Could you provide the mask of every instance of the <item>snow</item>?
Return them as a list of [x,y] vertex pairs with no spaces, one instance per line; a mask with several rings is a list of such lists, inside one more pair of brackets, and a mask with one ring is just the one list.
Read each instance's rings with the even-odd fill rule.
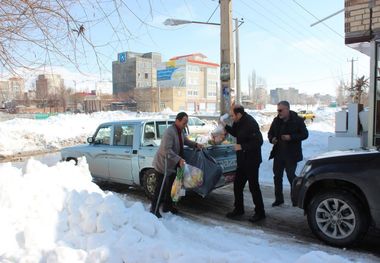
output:
[[[378,262],[378,258],[364,254],[301,242],[294,239],[267,233],[254,227],[240,227],[232,223],[223,223],[216,221],[203,222],[195,221],[170,214],[163,214],[163,218],[158,219],[150,213],[147,205],[130,197],[103,191],[91,181],[91,176],[85,159],[81,160],[76,167],[73,162],[59,163],[49,166],[30,158],[24,167],[18,168],[10,163],[0,164],[0,263],[15,262],[111,262],[224,262],[282,262],[313,263]],[[66,143],[82,140],[93,133],[100,122],[130,118],[142,118],[134,113],[114,112],[102,112],[93,114],[61,115],[43,120],[33,120],[17,119],[0,123],[0,150],[1,154],[35,150],[45,150],[51,147],[61,148]],[[327,150],[327,136],[332,135],[333,127],[329,121],[331,114],[327,115],[308,126],[310,137],[303,144],[305,159]],[[263,163],[260,169],[261,183],[272,183],[272,163],[266,159],[272,146],[265,140],[263,148]],[[258,112],[251,113],[258,116]],[[153,114],[148,115],[151,119]]]

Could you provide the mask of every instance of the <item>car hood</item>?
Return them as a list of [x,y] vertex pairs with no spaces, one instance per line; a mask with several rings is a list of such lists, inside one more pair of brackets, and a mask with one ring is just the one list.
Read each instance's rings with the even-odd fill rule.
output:
[[380,152],[376,149],[371,149],[360,148],[356,149],[348,150],[336,151],[332,151],[321,154],[313,157],[308,160],[314,161],[315,160],[320,160],[334,158],[341,158],[348,157],[352,158],[353,157],[358,156],[359,158],[364,155],[377,154],[379,154]]
[[77,157],[75,156],[71,155],[74,153],[83,152],[81,151],[85,149],[90,145],[86,144],[81,144],[83,145],[79,145],[68,147],[62,148],[60,152],[61,152],[61,155],[65,157],[69,157],[70,154],[71,156],[70,157]]

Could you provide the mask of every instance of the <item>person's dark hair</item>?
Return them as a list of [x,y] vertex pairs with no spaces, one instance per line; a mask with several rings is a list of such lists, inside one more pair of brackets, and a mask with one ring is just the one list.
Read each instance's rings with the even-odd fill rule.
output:
[[235,105],[233,108],[234,115],[235,114],[239,114],[237,113],[243,114],[245,111],[243,106],[241,105]]
[[290,105],[289,102],[284,100],[285,101],[281,101],[276,105],[282,105],[288,108],[289,109],[290,109]]
[[183,112],[179,112],[176,116],[176,120],[177,120],[181,121],[184,117],[188,117],[187,113]]

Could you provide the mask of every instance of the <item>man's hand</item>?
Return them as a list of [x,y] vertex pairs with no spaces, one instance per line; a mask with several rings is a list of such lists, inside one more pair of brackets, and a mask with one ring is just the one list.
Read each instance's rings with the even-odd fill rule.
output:
[[290,141],[291,140],[291,136],[288,134],[286,135],[281,135],[281,139],[284,141]]
[[184,159],[180,159],[179,164],[180,167],[184,167],[185,163],[185,160]]
[[200,150],[205,146],[202,144],[196,143],[196,147],[199,151]]
[[234,147],[235,151],[239,151],[242,150],[241,144],[235,144]]
[[279,140],[275,137],[273,137],[271,141],[272,144],[276,144],[278,141]]

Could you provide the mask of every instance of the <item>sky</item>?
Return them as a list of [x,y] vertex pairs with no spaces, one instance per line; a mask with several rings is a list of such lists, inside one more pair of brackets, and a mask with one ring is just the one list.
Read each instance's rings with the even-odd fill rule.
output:
[[[51,263],[96,262],[116,263],[123,262],[169,262],[182,263],[203,262],[216,263],[261,262],[284,263],[288,262],[303,263],[325,263],[378,262],[379,258],[368,254],[295,240],[291,234],[282,236],[249,227],[239,226],[233,223],[210,220],[198,221],[164,212],[163,218],[158,219],[149,212],[149,204],[123,193],[105,192],[93,183],[86,160],[82,159],[76,167],[73,162],[57,162],[47,165],[31,157],[23,166],[19,167],[12,163],[0,163],[0,214],[8,216],[0,218],[0,262],[47,262]],[[15,154],[30,150],[31,145],[45,151],[51,149],[52,145],[58,148],[77,143],[93,132],[100,122],[126,118],[136,118],[135,113],[117,112],[67,115],[62,114],[43,120],[14,119],[0,122],[0,154]],[[314,122],[308,126],[310,136],[303,144],[305,159],[327,150],[327,142],[334,129],[333,121],[335,109],[328,109],[324,111],[316,111],[317,116]],[[260,184],[272,184],[271,162],[264,158],[260,170]],[[270,121],[260,112],[251,112],[262,126]],[[271,146],[265,139],[262,151],[264,156],[268,156]],[[152,119],[159,115],[153,113],[148,115]],[[10,141],[10,145],[4,145],[3,141]],[[284,179],[284,187],[290,187]]]
[[[233,17],[242,18],[245,22],[239,28],[242,91],[247,90],[249,76],[254,70],[257,75],[266,80],[268,89],[295,87],[304,93],[312,94],[317,93],[335,95],[337,85],[341,80],[350,83],[351,77],[351,59],[355,60],[353,73],[354,77],[369,76],[369,57],[344,45],[344,12],[312,27],[311,24],[344,8],[344,0],[324,0],[318,1],[296,0],[232,0]],[[61,72],[69,86],[84,90],[91,90],[94,80],[112,80],[112,61],[116,61],[117,53],[126,51],[147,52],[160,52],[164,62],[173,57],[200,52],[207,56],[209,61],[220,63],[220,26],[193,24],[173,27],[162,25],[167,18],[173,18],[198,21],[220,22],[220,9],[216,0],[186,0],[96,1],[97,5],[84,0],[84,5],[73,8],[73,14],[83,22],[86,29],[84,34],[94,46],[89,45],[83,39],[78,38],[77,48],[84,47],[78,54],[81,73],[66,61],[52,55],[51,60],[54,66],[44,68],[48,71]]]

